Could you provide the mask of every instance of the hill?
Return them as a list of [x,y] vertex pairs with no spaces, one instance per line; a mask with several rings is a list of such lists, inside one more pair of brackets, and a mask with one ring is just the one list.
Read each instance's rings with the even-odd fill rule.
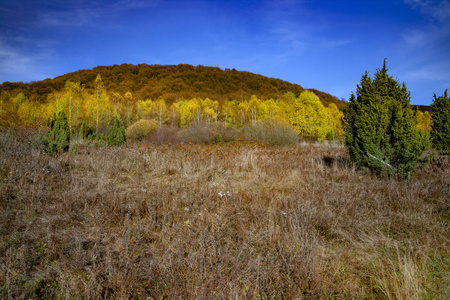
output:
[[[287,92],[291,92],[298,96],[305,89],[297,84],[244,71],[238,71],[234,69],[227,69],[223,70],[217,67],[195,66],[185,64],[171,65],[123,64],[110,66],[99,66],[92,69],[81,70],[53,78],[29,83],[15,82],[6,82],[1,85],[0,89],[13,95],[23,92],[30,100],[38,102],[45,102],[49,94],[62,90],[66,81],[80,82],[87,90],[93,90],[95,77],[100,74],[108,92],[116,92],[123,95],[130,90],[139,100],[164,98],[168,103],[181,99],[190,99],[196,97],[203,98],[207,97],[220,102],[228,100],[245,100],[254,95],[263,100],[272,98],[276,99]],[[339,107],[343,107],[346,103],[329,94],[314,89],[310,89],[317,94],[324,105],[334,103]]]

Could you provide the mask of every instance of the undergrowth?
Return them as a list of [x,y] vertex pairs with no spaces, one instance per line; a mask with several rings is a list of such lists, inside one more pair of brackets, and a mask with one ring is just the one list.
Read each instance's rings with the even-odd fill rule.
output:
[[202,145],[137,143],[128,148],[84,147],[55,156],[42,154],[35,134],[8,131],[0,134],[0,297],[6,299],[73,298],[168,299],[259,299],[327,299],[334,298],[357,299],[443,299],[448,292],[449,268],[449,209],[450,183],[448,156],[439,156],[408,180],[398,181],[362,173],[350,165],[347,151],[338,144],[305,144],[283,147],[269,147],[262,144],[237,142]]

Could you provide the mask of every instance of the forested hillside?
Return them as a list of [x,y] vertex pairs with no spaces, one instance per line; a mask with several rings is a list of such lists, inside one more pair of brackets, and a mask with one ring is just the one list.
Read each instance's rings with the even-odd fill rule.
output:
[[[6,82],[0,86],[0,126],[7,127],[13,124],[31,126],[44,125],[47,119],[56,112],[65,111],[72,133],[78,132],[83,122],[96,128],[96,132],[107,132],[114,118],[114,114],[118,113],[127,127],[141,119],[155,119],[160,127],[166,125],[185,127],[197,123],[207,123],[220,121],[226,124],[241,127],[258,120],[277,117],[286,121],[304,138],[323,139],[327,137],[339,137],[342,133],[341,112],[346,103],[327,93],[314,89],[305,89],[300,86],[278,79],[270,78],[248,72],[211,67],[184,65],[137,65],[124,64],[111,66],[100,66],[90,70],[82,70],[38,82],[24,83],[18,82],[14,83]],[[419,126],[424,132],[430,129],[432,119],[428,112],[419,112]]]
[[[95,78],[100,75],[104,83],[104,88],[109,92],[123,95],[127,92],[131,92],[136,100],[158,99],[162,98],[169,104],[178,100],[197,98],[209,98],[222,103],[226,100],[248,100],[253,94],[263,100],[276,99],[287,92],[291,92],[298,96],[305,89],[299,85],[281,80],[247,72],[227,69],[223,70],[217,67],[194,66],[185,64],[175,65],[153,65],[141,64],[137,65],[124,64],[109,66],[99,66],[91,70],[81,70],[63,75],[52,79],[46,79],[42,81],[28,83],[6,82],[0,86],[0,90],[9,94],[14,97],[21,92],[32,102],[46,102],[49,95],[63,89],[67,81],[78,82],[87,90],[95,90]],[[331,95],[321,91],[313,90],[325,106],[333,102],[339,107],[345,106],[344,102]]]

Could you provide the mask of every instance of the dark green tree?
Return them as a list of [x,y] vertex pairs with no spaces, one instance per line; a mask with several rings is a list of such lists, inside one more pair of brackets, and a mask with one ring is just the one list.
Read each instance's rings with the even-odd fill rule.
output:
[[70,131],[68,122],[66,114],[63,112],[56,113],[47,120],[47,125],[49,129],[47,133],[45,144],[46,151],[51,154],[56,153],[64,152],[69,150],[70,140]]
[[125,128],[122,120],[119,114],[115,114],[113,126],[109,129],[107,140],[108,145],[111,146],[118,146],[122,145],[126,143],[125,130]]
[[432,112],[432,122],[431,138],[434,149],[441,150],[447,151],[450,150],[450,101],[447,94],[447,90],[445,90],[444,95],[439,97],[437,97],[435,93],[433,102],[431,106]]
[[377,70],[373,80],[366,71],[357,87],[356,94],[352,93],[348,107],[344,111],[344,122],[345,144],[350,154],[351,160],[359,166],[368,168],[375,173],[398,173],[404,175],[412,172],[421,161],[420,157],[424,150],[417,127],[417,117],[410,104],[410,95],[404,83],[402,85],[391,76],[387,75],[386,59],[382,68]]

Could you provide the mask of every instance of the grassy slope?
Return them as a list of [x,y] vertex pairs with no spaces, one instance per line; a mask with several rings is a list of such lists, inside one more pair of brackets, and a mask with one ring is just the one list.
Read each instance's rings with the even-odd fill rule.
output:
[[231,144],[211,146],[188,145],[121,148],[88,148],[54,157],[40,154],[20,138],[3,133],[0,137],[0,297],[49,298],[177,298],[384,298],[391,299],[444,298],[449,269],[449,204],[450,182],[448,157],[441,157],[407,182],[376,178],[349,167],[346,151],[341,147],[305,145],[280,148],[269,148],[253,144]]

